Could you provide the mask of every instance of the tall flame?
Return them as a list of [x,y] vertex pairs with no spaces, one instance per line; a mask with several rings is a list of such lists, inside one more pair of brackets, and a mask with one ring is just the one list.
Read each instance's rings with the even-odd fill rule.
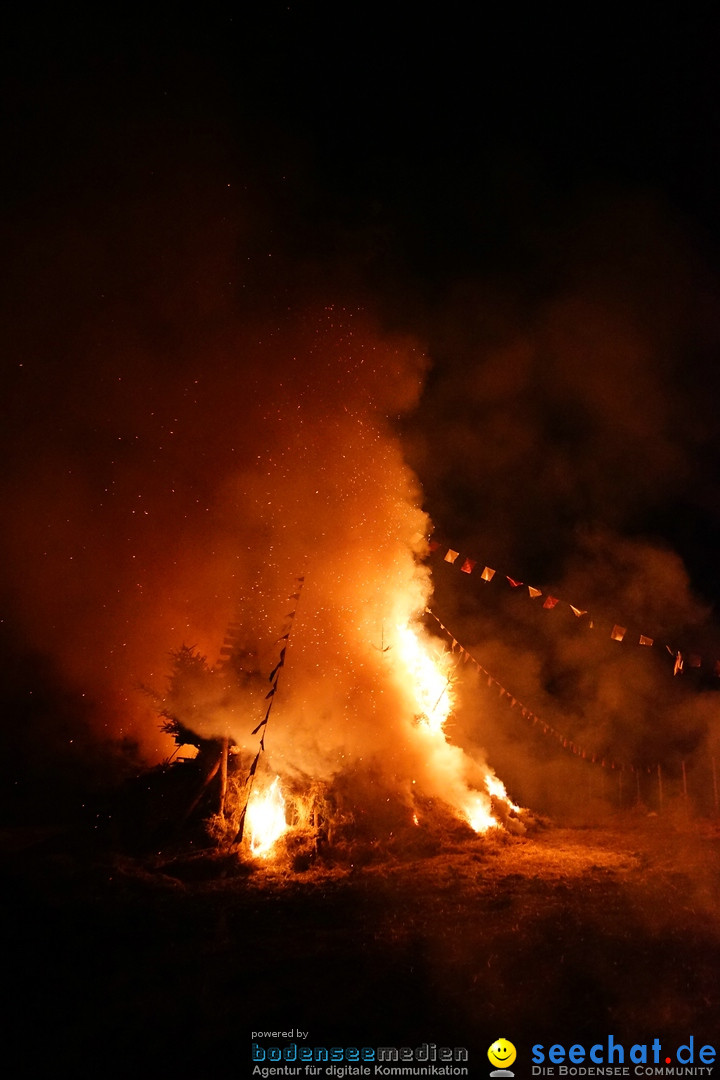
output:
[[445,780],[438,793],[461,814],[475,831],[480,833],[500,826],[493,812],[493,800],[502,804],[509,811],[520,812],[520,808],[511,802],[502,783],[486,765],[482,777],[485,790],[474,790],[463,778],[464,767],[468,764],[460,748],[452,745],[447,740],[444,726],[454,707],[454,695],[452,683],[452,661],[447,652],[441,652],[421,637],[421,631],[408,624],[397,626],[397,656],[409,675],[416,708],[417,737],[422,741],[423,755],[431,770],[435,769]]
[[419,709],[418,720],[434,733],[442,735],[445,723],[451,711],[453,702],[451,690],[451,671],[443,669],[440,656],[432,656],[409,625],[397,625],[400,658],[410,674]]
[[285,818],[285,803],[280,786],[278,775],[272,784],[262,792],[254,791],[248,803],[246,815],[246,823],[251,851],[254,856],[263,857],[269,854],[276,841],[286,832],[288,827]]

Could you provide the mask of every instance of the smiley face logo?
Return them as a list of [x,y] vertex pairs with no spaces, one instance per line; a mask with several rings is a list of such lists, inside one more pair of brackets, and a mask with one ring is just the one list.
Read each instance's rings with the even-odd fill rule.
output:
[[515,1046],[505,1038],[499,1038],[489,1047],[488,1056],[490,1062],[494,1067],[502,1069],[507,1068],[513,1064],[516,1058],[517,1054]]

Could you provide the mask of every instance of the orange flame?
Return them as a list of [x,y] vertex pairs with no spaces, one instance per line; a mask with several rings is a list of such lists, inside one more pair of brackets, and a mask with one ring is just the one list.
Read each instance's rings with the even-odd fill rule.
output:
[[431,731],[442,736],[445,723],[452,709],[453,704],[450,669],[448,664],[444,668],[442,662],[446,656],[433,656],[409,625],[397,625],[397,631],[401,659],[410,673],[419,711],[417,719]]
[[278,839],[286,832],[288,827],[285,818],[285,803],[279,782],[279,776],[276,777],[272,784],[262,792],[253,792],[247,807],[246,818],[251,853],[258,858],[267,856]]
[[473,829],[480,834],[492,828],[499,828],[499,824],[493,816],[491,812],[489,800],[481,792],[471,792],[463,808],[466,818]]
[[503,783],[499,778],[492,773],[488,773],[485,778],[485,783],[490,795],[494,796],[507,804],[511,809],[517,813],[521,813],[521,808],[510,800]]
[[438,773],[444,775],[443,795],[448,803],[461,813],[476,832],[481,833],[500,826],[493,813],[493,797],[518,814],[522,809],[511,802],[503,784],[486,765],[483,776],[485,790],[473,790],[463,779],[463,755],[461,749],[448,743],[444,727],[455,703],[452,682],[452,660],[448,653],[434,650],[430,642],[421,638],[420,633],[408,625],[397,625],[397,645],[400,658],[409,673],[413,695],[417,704],[417,733],[422,739],[427,762],[436,764]]

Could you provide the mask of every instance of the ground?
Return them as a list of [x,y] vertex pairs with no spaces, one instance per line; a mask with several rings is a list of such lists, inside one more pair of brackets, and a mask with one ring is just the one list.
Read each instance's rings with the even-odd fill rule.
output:
[[424,1043],[469,1048],[472,1075],[487,1075],[487,1046],[501,1036],[517,1045],[516,1077],[529,1076],[532,1044],[607,1042],[608,1034],[629,1047],[658,1037],[669,1056],[693,1034],[696,1045],[720,1043],[717,1025],[720,994],[720,919],[718,908],[720,829],[715,823],[627,816],[594,828],[544,826],[521,838],[495,832],[483,838],[451,841],[423,858],[409,850],[358,865],[315,865],[301,872],[269,863],[241,864],[234,855],[163,852],[140,858],[88,848],[83,837],[49,830],[1,833],[5,975],[12,1000],[5,1013],[4,1063],[11,1076],[32,1075],[40,1044],[51,1046],[55,1064],[73,1063],[76,1076],[127,1075],[127,1067],[182,1066],[179,1075],[216,1076],[219,1067],[237,1077],[252,1076],[251,1032],[302,1029],[312,1046],[419,1046]]

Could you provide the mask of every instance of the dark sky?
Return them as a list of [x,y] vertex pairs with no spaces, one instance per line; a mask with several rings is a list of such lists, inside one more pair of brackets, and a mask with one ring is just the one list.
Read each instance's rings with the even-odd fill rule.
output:
[[[126,600],[132,589],[153,597],[154,621],[172,621],[181,601],[171,596],[184,551],[231,549],[232,540],[203,523],[220,485],[258,449],[258,430],[245,413],[248,394],[272,399],[289,371],[309,363],[290,343],[274,367],[241,357],[312,309],[363,307],[384,334],[410,336],[430,360],[420,403],[397,423],[439,535],[507,571],[597,602],[618,582],[611,604],[674,634],[711,627],[720,578],[714,553],[720,539],[718,385],[720,232],[715,201],[719,176],[717,17],[709,3],[682,13],[644,5],[619,17],[601,8],[574,21],[542,11],[485,10],[473,20],[458,9],[372,13],[366,6],[320,10],[266,3],[240,6],[232,18],[210,7],[182,13],[15,16],[5,24],[1,73],[3,121],[2,230],[6,269],[0,312],[3,334],[3,624],[11,669],[26,648],[48,657],[60,681],[103,697],[108,687],[87,684],[92,666],[108,670],[138,623]],[[458,618],[475,602],[439,583]],[[116,732],[126,698],[119,688],[104,724]],[[212,602],[211,569],[196,571],[195,592]],[[203,605],[186,600],[177,627],[190,626]],[[8,701],[28,693],[8,676]]]

